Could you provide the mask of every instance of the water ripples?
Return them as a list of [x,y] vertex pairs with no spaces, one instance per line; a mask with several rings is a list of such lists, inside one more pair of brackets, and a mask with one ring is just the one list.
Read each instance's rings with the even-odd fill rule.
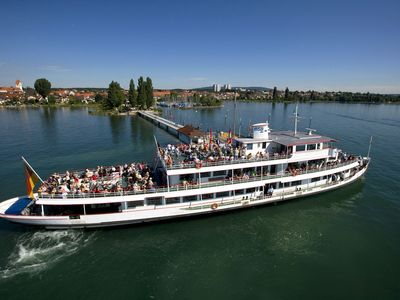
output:
[[94,237],[94,233],[89,235],[88,235],[81,231],[64,230],[66,231],[44,231],[28,232],[20,236],[17,240],[14,249],[8,258],[6,266],[0,270],[0,278],[5,279],[21,274],[26,274],[35,275],[49,268],[57,262],[75,253],[84,246],[86,246]]

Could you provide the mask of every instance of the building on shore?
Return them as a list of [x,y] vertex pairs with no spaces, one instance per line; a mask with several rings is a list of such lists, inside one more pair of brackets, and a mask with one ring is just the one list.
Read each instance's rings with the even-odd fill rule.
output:
[[216,92],[220,92],[221,90],[221,85],[219,84],[214,84],[213,87],[213,91]]
[[0,99],[6,100],[11,99],[16,99],[20,100],[24,95],[25,94],[22,86],[22,82],[20,80],[16,80],[15,85],[14,87],[10,86],[11,87],[0,87]]
[[169,90],[154,90],[153,92],[153,96],[156,100],[168,98],[171,96],[171,91]]
[[232,88],[230,83],[224,85],[224,90],[226,91],[230,91]]

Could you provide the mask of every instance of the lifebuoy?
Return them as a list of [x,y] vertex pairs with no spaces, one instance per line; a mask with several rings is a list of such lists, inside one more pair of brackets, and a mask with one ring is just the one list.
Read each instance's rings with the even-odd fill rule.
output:
[[211,210],[212,209],[214,210],[218,208],[218,204],[217,203],[213,203],[211,206]]
[[202,163],[200,162],[196,162],[195,166],[198,170],[199,169],[202,167]]

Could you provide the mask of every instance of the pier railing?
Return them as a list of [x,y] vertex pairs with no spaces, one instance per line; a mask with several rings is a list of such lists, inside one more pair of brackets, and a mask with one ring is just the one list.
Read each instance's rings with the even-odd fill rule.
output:
[[278,174],[258,175],[243,179],[244,178],[232,178],[219,181],[197,184],[183,184],[166,187],[162,187],[133,191],[91,193],[69,194],[43,194],[39,195],[39,198],[47,199],[80,198],[96,198],[107,197],[124,196],[146,194],[150,194],[168,192],[198,189],[238,184],[259,181],[279,178],[294,177],[301,175],[325,171],[335,169],[356,162],[356,160],[350,160],[334,165],[319,168],[309,169],[302,171],[298,171],[295,175],[290,172],[286,172],[283,174]]

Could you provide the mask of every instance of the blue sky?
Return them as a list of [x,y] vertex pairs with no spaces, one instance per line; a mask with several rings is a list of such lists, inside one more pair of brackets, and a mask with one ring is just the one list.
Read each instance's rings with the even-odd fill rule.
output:
[[113,79],[127,87],[130,78],[137,78],[141,75],[152,77],[155,88],[188,88],[206,86],[216,83],[230,83],[234,86],[263,86],[294,90],[330,90],[365,91],[387,93],[400,93],[400,0],[296,1],[220,1],[216,0],[188,1],[74,1],[20,1],[3,1],[0,22],[2,34],[0,45],[0,85],[11,86],[16,79],[21,79],[25,86],[32,86],[35,79],[46,76],[56,87],[106,87]]

